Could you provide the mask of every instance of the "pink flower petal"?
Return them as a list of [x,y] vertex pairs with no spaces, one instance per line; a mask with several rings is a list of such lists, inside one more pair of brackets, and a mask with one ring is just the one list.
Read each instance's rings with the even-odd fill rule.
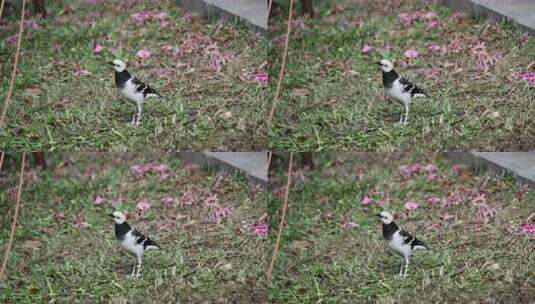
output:
[[428,51],[432,53],[436,53],[440,52],[442,48],[439,45],[435,44],[428,44],[427,47]]
[[372,200],[366,195],[362,198],[361,203],[363,205],[368,205],[372,203]]
[[345,228],[349,229],[352,228],[358,227],[358,224],[354,222],[350,221],[344,221],[346,222],[342,223],[342,227]]
[[253,224],[250,224],[248,225],[248,229],[250,232],[259,236],[265,236],[267,235],[269,230],[269,226],[267,224],[263,223],[257,223]]
[[253,71],[251,72],[244,72],[240,74],[240,79],[244,80],[245,81],[254,80],[258,83],[263,86],[267,86],[268,80],[268,73],[264,71]]
[[136,208],[140,210],[146,210],[150,208],[151,206],[151,205],[147,200],[143,199],[141,200],[137,203]]
[[99,54],[104,48],[102,45],[98,44],[96,44],[93,50],[93,51],[95,54]]
[[429,20],[435,19],[439,16],[436,15],[436,13],[430,11],[422,15],[423,18]]
[[535,86],[535,72],[522,72],[524,73],[520,73],[520,77],[519,78],[525,81],[526,81],[532,85]]
[[361,51],[363,54],[367,54],[375,48],[373,47],[372,46],[365,43],[362,48]]
[[25,20],[24,23],[25,27],[28,28],[34,29],[38,29],[40,28],[38,23],[36,22],[32,19],[27,19],[29,20]]
[[378,205],[381,206],[385,206],[383,205],[387,202],[383,199],[379,199],[377,202]]
[[430,204],[435,204],[440,202],[441,200],[440,198],[436,196],[433,196],[429,198],[428,197],[427,202]]
[[433,173],[437,171],[438,169],[435,165],[431,164],[427,164],[429,165],[424,166],[422,169],[427,172],[429,173]]
[[535,225],[531,224],[525,224],[521,226],[520,227],[520,232],[522,233],[535,234]]
[[173,50],[173,47],[170,45],[163,45],[160,47],[162,51],[167,52],[169,52]]
[[420,206],[416,203],[411,201],[404,203],[404,208],[409,210],[413,210],[418,208]]
[[410,49],[406,51],[405,50],[404,55],[405,57],[410,59],[414,59],[418,57],[419,56],[419,52],[414,49]]
[[93,202],[95,205],[99,205],[105,202],[105,199],[101,196],[97,194]]
[[431,173],[426,176],[426,181],[430,182],[434,180],[438,179],[438,175],[434,173]]
[[169,197],[165,197],[160,200],[160,201],[163,206],[167,208],[171,207],[173,204],[175,200],[173,199],[175,198]]
[[148,58],[153,54],[150,51],[146,50],[139,50],[136,54],[137,57],[144,59]]

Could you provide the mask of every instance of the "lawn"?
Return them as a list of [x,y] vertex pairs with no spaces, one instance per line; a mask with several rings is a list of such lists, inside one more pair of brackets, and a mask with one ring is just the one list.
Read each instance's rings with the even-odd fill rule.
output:
[[[283,233],[281,247],[271,283],[268,289],[269,301],[276,303],[532,303],[535,296],[535,234],[522,233],[524,229],[533,229],[535,191],[519,186],[508,176],[498,177],[487,172],[478,172],[452,164],[440,155],[405,153],[392,154],[354,153],[315,153],[317,168],[313,171],[306,171],[297,166],[293,176],[294,183],[290,192],[287,225]],[[398,275],[401,258],[390,251],[382,240],[381,225],[374,215],[383,209],[395,213],[398,225],[417,236],[431,247],[432,251],[419,251],[413,255],[407,278],[401,279]],[[274,195],[268,206],[274,225],[279,221],[282,187],[285,183],[286,163],[278,157],[271,172],[270,187]],[[407,202],[418,204],[418,208],[409,210],[404,207]],[[276,238],[274,234],[270,236],[271,243]],[[531,221],[531,228],[526,225]]]
[[[391,151],[410,148],[442,151],[447,149],[502,150],[515,151],[535,148],[534,102],[535,87],[524,79],[535,68],[535,40],[518,32],[509,24],[495,24],[489,21],[456,14],[435,1],[415,0],[406,1],[330,0],[315,2],[317,14],[315,19],[302,18],[297,8],[292,25],[285,77],[272,128],[268,135],[270,147],[277,151],[298,150],[336,150]],[[382,85],[381,72],[375,62],[384,58],[394,61],[394,67],[398,72],[424,89],[432,97],[425,99],[415,99],[412,103],[408,126],[397,125],[403,107],[386,97]],[[270,30],[270,47],[268,56],[271,64],[270,74],[277,75],[281,61],[288,7],[280,6],[274,10]],[[271,82],[269,86],[270,96],[274,91],[277,83]]]
[[[155,155],[99,153],[64,153],[47,156],[52,168],[46,171],[33,168],[25,176],[21,211],[7,270],[7,277],[0,282],[0,303],[80,302],[85,303],[147,303],[265,303],[264,265],[267,236],[253,231],[254,225],[259,226],[266,211],[266,193],[258,188],[251,188],[244,176],[224,174],[184,164],[172,154]],[[134,259],[119,246],[115,238],[113,221],[105,215],[116,210],[126,212],[128,222],[158,242],[164,250],[146,252],[139,279],[129,277]],[[0,192],[0,226],[9,228],[14,208],[12,196],[19,176],[5,172],[16,172],[20,162],[20,155],[10,154],[0,177],[0,188],[9,190]],[[0,240],[8,240],[9,229],[1,229]],[[149,204],[150,208],[141,210],[136,207],[140,203]],[[1,241],[0,252],[4,253],[7,242]]]
[[[0,148],[12,150],[107,150],[122,151],[147,146],[160,149],[198,150],[254,150],[266,147],[265,110],[264,96],[266,83],[264,67],[267,59],[267,44],[264,38],[252,32],[242,23],[212,20],[182,11],[174,1],[139,1],[62,0],[47,2],[50,17],[43,20],[28,14],[21,49],[18,73],[11,105],[7,114],[5,127],[0,130]],[[134,109],[133,105],[123,99],[115,88],[114,71],[106,62],[114,59],[126,61],[128,70],[160,92],[165,98],[149,100],[143,107],[143,116],[139,127],[129,125]],[[1,74],[7,76],[0,79],[0,101],[5,99],[11,72],[18,28],[18,17],[7,10],[0,22],[0,50]]]

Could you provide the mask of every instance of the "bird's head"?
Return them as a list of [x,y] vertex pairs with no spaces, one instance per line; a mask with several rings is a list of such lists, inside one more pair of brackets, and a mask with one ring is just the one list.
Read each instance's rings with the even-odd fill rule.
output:
[[112,66],[116,72],[120,72],[119,73],[125,70],[126,68],[126,64],[122,61],[118,59],[116,59],[107,63]]
[[377,63],[383,71],[387,73],[393,70],[393,63],[391,61],[384,59]]
[[376,216],[385,224],[390,224],[394,219],[392,214],[386,211],[382,211],[382,212],[377,214]]
[[122,213],[118,211],[116,211],[108,215],[111,217],[112,217],[116,224],[121,224],[125,222],[126,220],[126,216]]

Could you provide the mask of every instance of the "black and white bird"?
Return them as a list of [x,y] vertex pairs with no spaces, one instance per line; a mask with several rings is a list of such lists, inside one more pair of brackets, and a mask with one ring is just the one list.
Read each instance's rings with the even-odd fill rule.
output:
[[383,85],[387,93],[404,107],[404,113],[401,114],[399,124],[406,124],[409,114],[409,108],[413,97],[430,97],[425,92],[414,84],[399,75],[393,68],[393,63],[388,60],[384,59],[378,62],[382,72]]
[[388,246],[397,254],[404,258],[404,263],[401,264],[399,275],[405,277],[407,273],[410,258],[414,250],[423,249],[430,249],[424,243],[404,230],[399,228],[393,220],[393,215],[386,211],[383,211],[377,215],[382,222],[383,237]]
[[[153,249],[161,249],[157,243],[131,227],[126,221],[126,217],[123,213],[116,211],[109,215],[115,221],[115,235],[121,246],[131,254],[135,256],[136,260],[132,272],[132,277],[139,277],[142,262],[142,258],[145,252],[145,251]],[[137,273],[136,270],[136,265],[137,267]]]
[[142,106],[146,99],[150,97],[161,97],[160,93],[130,74],[126,69],[126,64],[120,60],[116,59],[107,63],[112,65],[115,72],[115,83],[117,88],[121,94],[123,96],[130,102],[136,106],[137,111],[132,118],[132,126],[134,123],[138,126],[142,111]]

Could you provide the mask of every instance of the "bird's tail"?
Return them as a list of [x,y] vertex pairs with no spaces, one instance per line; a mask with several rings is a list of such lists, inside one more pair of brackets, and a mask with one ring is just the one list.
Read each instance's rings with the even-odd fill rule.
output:
[[152,88],[150,87],[149,86],[146,90],[146,96],[149,97],[154,97],[161,98],[162,96],[161,94]]
[[161,247],[158,245],[150,245],[146,247],[146,250],[161,250]]
[[430,97],[426,92],[421,89],[417,87],[416,86],[413,90],[414,97]]
[[426,250],[430,250],[430,249],[426,244],[421,241],[416,239],[414,243],[414,249],[417,250],[415,249]]

